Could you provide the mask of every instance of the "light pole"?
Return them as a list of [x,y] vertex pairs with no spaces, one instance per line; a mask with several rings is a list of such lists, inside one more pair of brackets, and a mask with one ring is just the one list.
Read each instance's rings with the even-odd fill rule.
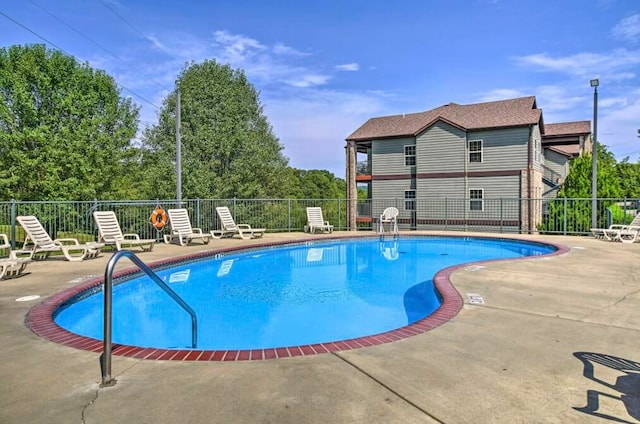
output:
[[597,79],[590,80],[590,84],[594,89],[593,112],[593,123],[592,146],[592,228],[597,228],[597,156],[597,103],[598,95],[597,88],[599,85],[599,80]]
[[181,148],[181,106],[180,89],[178,84],[176,90],[176,108],[175,112],[176,120],[176,198],[179,209],[181,207],[182,195],[182,171]]

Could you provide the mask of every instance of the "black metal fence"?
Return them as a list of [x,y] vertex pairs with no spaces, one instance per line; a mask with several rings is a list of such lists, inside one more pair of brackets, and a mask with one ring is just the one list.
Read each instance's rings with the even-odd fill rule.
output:
[[[415,199],[389,198],[357,201],[357,230],[376,230],[378,218],[385,208],[392,206],[400,211],[399,224],[400,230],[445,230],[514,233],[536,232],[549,234],[590,235],[592,199],[531,199],[509,198],[485,199],[453,198],[421,198]],[[123,232],[139,234],[143,238],[154,238],[160,241],[169,228],[158,230],[150,222],[151,215],[157,204],[166,209],[179,207],[177,200],[79,201],[15,201],[0,202],[0,232],[8,235],[14,247],[24,241],[24,233],[15,218],[21,215],[35,215],[53,238],[75,237],[82,242],[96,240],[97,232],[92,213],[97,210],[111,210],[115,212]],[[301,231],[306,223],[306,206],[322,207],[324,219],[330,222],[336,230],[347,230],[348,201],[344,199],[186,199],[179,206],[188,209],[193,226],[207,231],[220,228],[215,208],[219,206],[228,206],[237,223],[245,223],[274,232]],[[640,205],[640,199],[597,199],[597,226],[602,228],[614,224],[625,224],[632,220]]]

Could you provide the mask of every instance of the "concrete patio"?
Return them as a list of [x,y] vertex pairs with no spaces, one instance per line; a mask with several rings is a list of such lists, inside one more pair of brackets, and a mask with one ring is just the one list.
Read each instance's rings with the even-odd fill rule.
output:
[[[640,245],[607,242],[584,237],[505,235],[512,238],[547,241],[570,247],[570,252],[558,256],[486,263],[483,267],[463,267],[451,275],[452,283],[464,299],[464,307],[457,316],[434,330],[399,341],[367,348],[309,356],[256,361],[218,362],[156,361],[113,356],[113,376],[118,380],[114,387],[100,388],[99,354],[58,345],[35,335],[23,323],[28,310],[46,297],[95,276],[103,275],[110,251],[95,259],[72,264],[56,258],[30,263],[26,277],[0,281],[0,423],[476,423],[567,423],[640,422]],[[153,251],[138,255],[147,263],[170,257],[235,245],[325,237],[298,233],[266,234],[263,240],[213,240],[209,245],[173,246],[158,244]],[[481,295],[485,304],[471,304],[467,296],[472,293]],[[21,302],[15,300],[26,295],[40,295],[40,300]],[[118,268],[132,267],[130,261],[122,260]],[[488,237],[499,235],[463,233]]]

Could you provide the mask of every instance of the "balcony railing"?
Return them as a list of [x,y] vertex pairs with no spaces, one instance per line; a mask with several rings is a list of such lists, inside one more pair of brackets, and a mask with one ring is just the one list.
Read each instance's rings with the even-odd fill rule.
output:
[[369,162],[367,161],[358,161],[356,165],[356,175],[371,175],[371,167]]

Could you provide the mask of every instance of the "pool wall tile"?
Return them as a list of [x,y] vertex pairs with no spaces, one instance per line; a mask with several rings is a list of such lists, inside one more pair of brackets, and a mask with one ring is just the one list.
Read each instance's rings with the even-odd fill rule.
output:
[[247,360],[251,359],[251,354],[252,352],[248,350],[243,350],[239,352],[236,360]]
[[236,350],[228,350],[224,356],[223,361],[234,361],[236,360],[238,355],[238,351]]
[[193,350],[195,351],[191,351],[186,357],[185,360],[188,361],[196,361],[202,355],[204,351],[200,350]]
[[275,349],[264,349],[263,352],[263,358],[266,359],[274,359],[278,357]]

